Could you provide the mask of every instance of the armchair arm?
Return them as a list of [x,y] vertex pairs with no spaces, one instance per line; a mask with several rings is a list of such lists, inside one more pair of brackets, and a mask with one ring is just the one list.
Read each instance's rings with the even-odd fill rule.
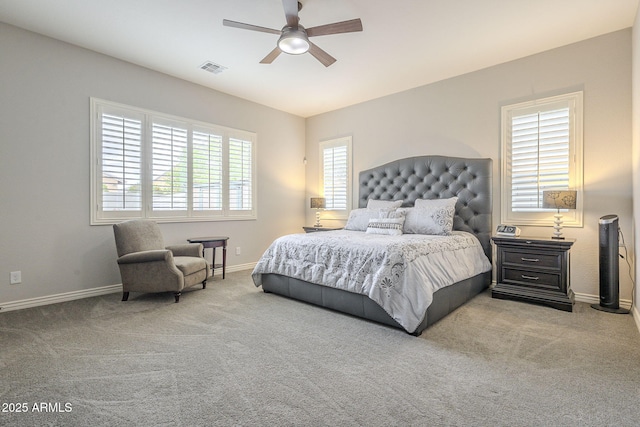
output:
[[166,248],[172,252],[174,256],[181,256],[198,257],[203,258],[203,245],[199,243],[187,243],[189,244],[184,244],[167,246]]
[[128,264],[141,263],[161,261],[167,261],[173,258],[171,250],[152,250],[148,251],[138,252],[131,253],[124,255],[117,260],[118,264]]

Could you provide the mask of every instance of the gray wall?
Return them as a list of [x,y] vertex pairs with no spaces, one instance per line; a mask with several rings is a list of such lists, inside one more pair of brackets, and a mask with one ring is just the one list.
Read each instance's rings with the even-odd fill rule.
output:
[[[632,226],[631,103],[631,30],[627,29],[564,47],[324,114],[307,119],[306,136],[307,176],[307,197],[318,192],[318,141],[345,135],[353,135],[354,192],[357,192],[357,173],[361,170],[392,160],[410,156],[432,154],[471,157],[489,157],[494,159],[494,226],[500,222],[500,107],[507,104],[579,90],[584,90],[584,228],[565,228],[564,235],[578,239],[571,252],[571,284],[580,299],[595,302],[599,293],[598,274],[598,218],[609,213],[619,214],[631,260],[634,256]],[[625,263],[621,260],[621,299],[629,301],[631,297],[631,284]],[[551,236],[552,227],[529,227],[523,229],[523,234]],[[312,223],[314,213],[307,209],[307,223]],[[341,222],[325,220],[326,226]]]
[[[275,237],[299,230],[304,223],[304,119],[221,93],[103,55],[0,23],[0,256],[0,304],[121,283],[116,263],[112,228],[108,226],[90,226],[89,203],[89,97],[96,97],[147,109],[254,132],[258,134],[258,220],[217,222],[161,224],[167,244],[180,243],[190,236],[223,235],[230,236],[228,264],[239,268],[255,262]],[[22,285],[9,285],[10,271],[22,271]],[[241,247],[241,256],[235,256],[235,247]]]

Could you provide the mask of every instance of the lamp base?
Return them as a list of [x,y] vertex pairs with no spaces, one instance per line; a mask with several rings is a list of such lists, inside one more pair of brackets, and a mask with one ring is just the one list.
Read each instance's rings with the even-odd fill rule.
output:
[[321,223],[320,222],[320,215],[318,210],[316,210],[316,224],[315,222],[314,227],[322,227]]
[[554,239],[560,239],[564,240],[565,239],[562,235],[562,219],[563,215],[558,212],[557,214],[554,214],[554,235],[551,237]]

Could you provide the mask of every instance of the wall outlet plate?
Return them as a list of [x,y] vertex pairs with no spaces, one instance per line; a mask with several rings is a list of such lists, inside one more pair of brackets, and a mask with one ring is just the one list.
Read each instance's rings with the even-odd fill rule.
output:
[[10,284],[20,284],[22,280],[21,279],[21,271],[15,271],[10,273]]

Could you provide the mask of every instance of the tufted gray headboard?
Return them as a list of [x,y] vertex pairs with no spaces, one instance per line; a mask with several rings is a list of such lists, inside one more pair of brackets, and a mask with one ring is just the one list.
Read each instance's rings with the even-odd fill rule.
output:
[[492,231],[492,159],[473,159],[439,156],[420,156],[397,160],[368,170],[361,171],[359,175],[359,207],[366,207],[368,199],[391,200],[403,200],[403,206],[408,207],[413,206],[416,199],[433,199],[458,197],[453,229],[471,232],[477,236],[490,260],[492,253],[490,239]]

